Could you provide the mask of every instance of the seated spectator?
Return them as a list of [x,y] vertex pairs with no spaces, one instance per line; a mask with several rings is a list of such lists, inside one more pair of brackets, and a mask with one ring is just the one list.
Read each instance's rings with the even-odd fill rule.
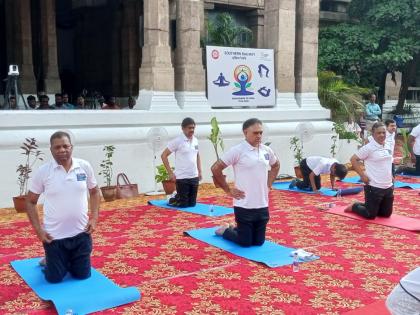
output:
[[63,109],[75,109],[75,106],[73,104],[69,103],[69,97],[67,93],[62,93],[62,99],[63,105]]
[[80,95],[77,97],[75,109],[85,109],[85,100],[83,96],[81,95]]
[[54,107],[49,105],[49,97],[46,95],[41,95],[40,97],[39,95],[40,105],[37,109],[40,110],[51,110],[55,109]]
[[130,96],[128,99],[128,107],[129,109],[133,109],[136,104],[136,101],[134,97]]
[[55,104],[53,105],[55,108],[56,109],[66,109],[63,106],[63,101],[62,94],[60,93],[56,93],[55,96]]
[[18,109],[17,103],[16,101],[16,97],[14,96],[10,96],[9,98],[8,105],[9,105],[7,109],[15,110]]
[[31,95],[30,94],[27,98],[27,102],[30,109],[36,109],[37,105],[36,103],[36,99],[35,96]]
[[386,301],[386,305],[388,309],[392,315],[416,315],[420,314],[420,267],[417,267],[402,278],[395,288],[391,292]]
[[114,97],[108,97],[105,104],[102,107],[102,109],[111,109],[115,110],[116,109],[120,109],[120,108],[116,103],[116,98]]

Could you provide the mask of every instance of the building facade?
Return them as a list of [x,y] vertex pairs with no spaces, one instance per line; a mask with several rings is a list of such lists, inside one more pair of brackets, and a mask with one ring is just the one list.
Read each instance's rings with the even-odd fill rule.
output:
[[[136,110],[106,111],[89,110],[81,111],[0,111],[0,164],[6,179],[0,187],[0,207],[8,204],[15,190],[15,176],[20,144],[25,137],[36,137],[45,153],[49,152],[49,136],[57,129],[70,130],[75,142],[75,155],[89,160],[98,172],[104,144],[116,145],[115,172],[125,171],[133,182],[139,182],[141,191],[151,190],[154,185],[153,154],[148,133],[152,127],[161,126],[172,137],[180,132],[180,121],[188,115],[196,120],[205,181],[211,181],[209,168],[215,159],[211,144],[207,139],[210,129],[210,119],[214,116],[218,118],[226,146],[234,145],[243,138],[241,124],[246,118],[257,117],[264,121],[272,147],[280,157],[283,173],[293,172],[294,155],[289,149],[291,137],[295,136],[298,122],[311,122],[313,139],[304,144],[305,154],[328,154],[331,143],[331,125],[329,111],[321,107],[317,96],[318,82],[317,75],[318,33],[320,0],[142,0],[75,0],[71,1],[39,0],[0,0],[0,39],[7,44],[0,47],[1,77],[5,77],[8,64],[18,64],[21,70],[20,80],[24,94],[35,94],[38,90],[51,94],[64,90],[77,95],[82,89],[93,90],[120,97],[137,96]],[[202,39],[206,31],[206,21],[217,11],[230,12],[254,31],[252,47],[273,49],[275,58],[276,102],[272,108],[214,109],[207,104],[205,69],[203,58]]]

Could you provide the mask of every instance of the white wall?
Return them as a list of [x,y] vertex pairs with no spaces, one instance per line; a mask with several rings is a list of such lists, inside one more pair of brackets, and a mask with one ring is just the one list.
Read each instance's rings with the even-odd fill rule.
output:
[[[16,167],[24,161],[19,148],[25,137],[33,137],[37,139],[43,152],[50,158],[49,147],[49,136],[57,130],[70,130],[74,137],[74,156],[88,160],[95,169],[96,175],[99,171],[99,164],[104,156],[102,149],[105,144],[112,144],[116,146],[114,158],[114,174],[125,171],[132,182],[138,183],[141,192],[153,190],[154,185],[153,170],[153,154],[147,143],[146,135],[149,129],[156,126],[162,126],[166,128],[171,138],[181,133],[180,123],[184,117],[193,117],[197,123],[196,134],[199,139],[200,154],[202,158],[204,182],[211,182],[210,166],[216,159],[210,141],[206,139],[210,132],[210,120],[214,115],[218,118],[225,143],[227,148],[239,142],[242,138],[242,121],[252,117],[257,117],[266,123],[268,128],[268,141],[272,142],[271,146],[281,159],[281,173],[293,173],[293,155],[289,147],[289,142],[298,122],[303,120],[312,122],[315,128],[314,139],[305,144],[305,155],[312,154],[328,155],[331,144],[331,132],[332,124],[326,120],[329,116],[329,111],[322,109],[304,110],[300,109],[284,111],[273,109],[239,109],[211,110],[199,112],[178,111],[170,112],[155,112],[139,110],[99,111],[0,111],[0,172],[1,176],[0,189],[0,207],[12,207],[12,197],[18,194]],[[103,179],[98,176],[99,183],[103,185]],[[159,151],[157,164],[161,163]]]

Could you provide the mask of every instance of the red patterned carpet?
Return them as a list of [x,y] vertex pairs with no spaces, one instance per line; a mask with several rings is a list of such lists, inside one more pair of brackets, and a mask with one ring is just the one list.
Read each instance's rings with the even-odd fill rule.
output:
[[[320,203],[333,201],[338,204],[345,204],[354,200],[352,196],[337,200],[312,195],[272,191],[270,195],[271,201],[271,219],[269,223],[267,237],[273,241],[293,247],[306,248],[322,258],[314,262],[302,264],[299,273],[294,273],[290,266],[271,269],[262,264],[251,262],[220,250],[183,235],[183,230],[214,226],[226,221],[233,222],[233,216],[214,218],[158,208],[146,205],[147,198],[143,197],[103,204],[98,229],[95,233],[94,240],[93,266],[121,286],[137,286],[143,294],[139,302],[100,312],[104,314],[295,314],[303,315],[320,314],[341,314],[385,298],[401,277],[407,272],[420,264],[420,234],[372,224],[322,212],[316,208]],[[0,210],[0,314],[54,314],[55,310],[51,303],[40,300],[11,268],[9,261],[42,255],[42,250],[24,214],[15,214],[10,210]],[[397,189],[396,193],[395,212],[403,215],[420,218],[420,200],[419,191]],[[209,185],[203,185],[200,189],[201,202],[229,205],[231,201]],[[362,193],[356,197],[362,199]]]

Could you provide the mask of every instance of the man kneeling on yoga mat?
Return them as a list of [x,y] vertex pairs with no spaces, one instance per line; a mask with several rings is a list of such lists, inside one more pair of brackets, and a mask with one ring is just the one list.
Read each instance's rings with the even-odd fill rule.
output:
[[[91,274],[91,266],[90,257],[92,249],[92,234],[96,227],[98,216],[100,198],[99,191],[92,167],[88,162],[81,159],[72,158],[73,148],[69,134],[58,130],[50,138],[50,150],[54,159],[41,166],[33,176],[27,199],[27,213],[30,221],[39,239],[42,243],[45,251],[45,277],[48,282],[54,283],[61,282],[68,271],[74,278],[81,279],[89,278]],[[36,206],[41,193],[45,196],[44,205],[43,226],[41,226]],[[88,217],[88,206],[89,200],[91,213]]]
[[[394,192],[393,182],[392,167],[393,157],[390,151],[385,145],[386,133],[385,124],[378,122],[372,126],[372,132],[373,140],[361,147],[357,153],[352,156],[351,161],[354,170],[359,174],[361,179],[364,183],[365,203],[355,203],[344,210],[347,212],[353,212],[368,219],[373,219],[378,216],[383,217],[390,217],[393,210]],[[364,160],[365,172],[362,168],[360,162]]]
[[[195,206],[199,184],[199,180],[201,180],[201,164],[198,146],[198,141],[194,134],[196,125],[194,120],[188,117],[182,120],[181,126],[183,133],[169,142],[166,148],[161,155],[161,158],[171,180],[176,182],[177,195],[169,200],[169,205],[182,208]],[[172,170],[168,158],[174,151],[175,155],[175,174]]]
[[320,193],[321,185],[321,174],[330,174],[331,189],[335,189],[335,180],[337,176],[341,180],[345,178],[348,172],[346,166],[338,163],[336,159],[322,157],[320,156],[312,156],[302,160],[300,164],[300,168],[303,176],[303,181],[296,179],[290,183],[289,188],[293,188],[296,187],[303,190],[311,190],[316,193]]
[[[216,234],[245,247],[253,245],[261,246],[265,241],[265,236],[266,226],[269,220],[269,216],[268,203],[269,203],[268,192],[280,169],[280,164],[278,159],[269,147],[261,144],[263,129],[262,122],[255,117],[244,122],[243,129],[245,140],[239,144],[233,147],[224,154],[222,158],[213,165],[211,169],[216,181],[227,194],[233,197],[235,219],[238,227],[227,226],[223,226],[216,230]],[[235,179],[234,187],[229,187],[221,171],[230,165],[233,167]]]

